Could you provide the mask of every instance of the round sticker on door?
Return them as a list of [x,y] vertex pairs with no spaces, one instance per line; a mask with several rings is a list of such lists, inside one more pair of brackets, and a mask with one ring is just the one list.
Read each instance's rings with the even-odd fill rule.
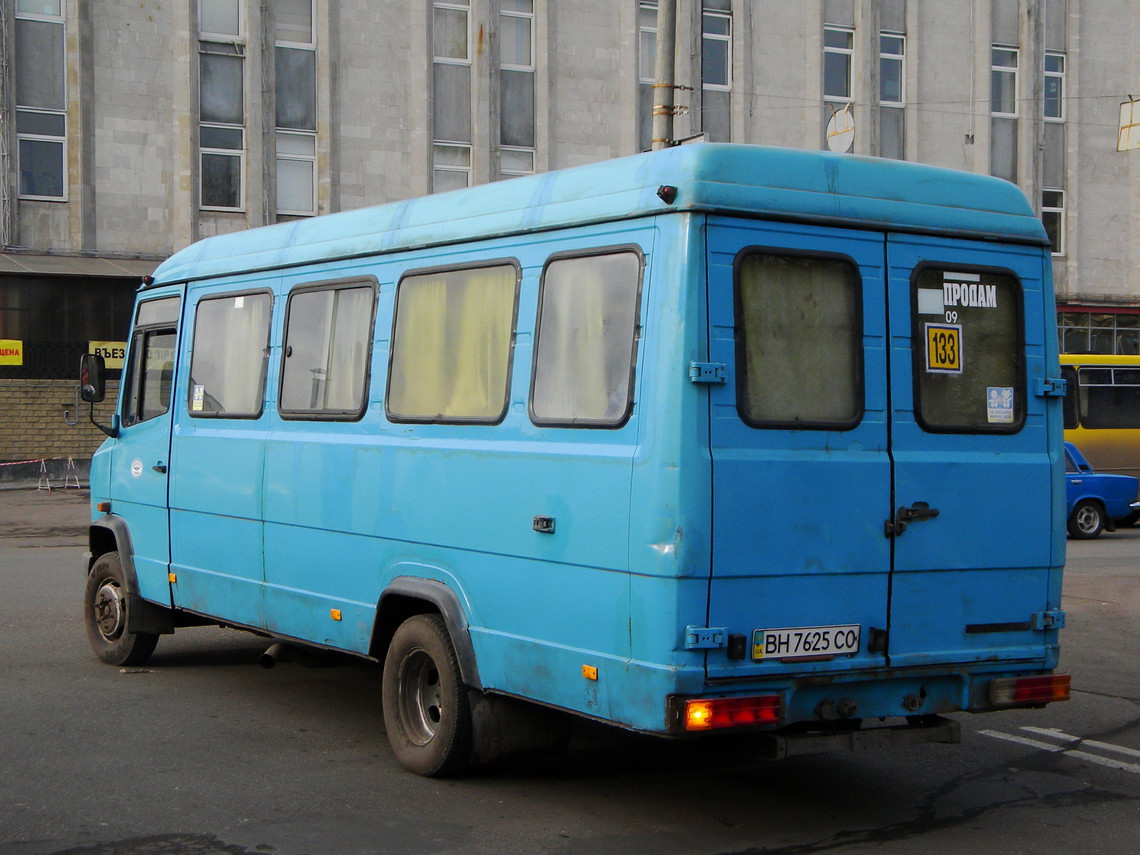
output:
[[132,477],[137,478],[142,474],[143,466],[141,459],[134,459],[131,463],[130,469]]

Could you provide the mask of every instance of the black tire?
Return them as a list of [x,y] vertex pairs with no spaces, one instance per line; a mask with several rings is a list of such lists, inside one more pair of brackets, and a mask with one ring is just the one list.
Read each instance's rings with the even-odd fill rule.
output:
[[443,777],[461,774],[469,769],[472,761],[473,728],[467,690],[463,683],[457,657],[444,621],[436,613],[412,616],[397,628],[385,658],[382,681],[383,712],[389,741],[399,762],[410,771],[430,777]]
[[1100,535],[1104,528],[1105,522],[1105,515],[1104,508],[1097,502],[1093,500],[1082,500],[1076,504],[1068,520],[1068,531],[1070,536],[1075,539],[1093,539]]
[[89,643],[100,660],[113,665],[139,665],[146,661],[154,650],[158,640],[158,634],[127,632],[128,606],[127,588],[118,552],[110,552],[102,555],[95,562],[88,576],[84,596],[84,621]]

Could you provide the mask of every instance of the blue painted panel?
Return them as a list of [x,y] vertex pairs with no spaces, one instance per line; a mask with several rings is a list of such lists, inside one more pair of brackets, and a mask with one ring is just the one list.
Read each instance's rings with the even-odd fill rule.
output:
[[[729,661],[720,650],[708,654],[709,677],[846,669],[883,660],[881,653],[870,654],[865,648],[870,628],[887,626],[887,581],[890,568],[890,543],[883,535],[883,524],[890,511],[890,460],[887,452],[885,334],[883,279],[884,241],[881,235],[805,226],[711,219],[708,233],[710,330],[710,359],[728,366],[726,383],[710,387],[713,467],[713,545],[709,624],[751,637],[752,630],[859,623],[865,640],[857,663],[846,657],[821,663]],[[856,265],[861,279],[865,412],[861,422],[850,430],[756,428],[747,426],[737,412],[732,262],[746,247],[769,247],[774,252],[839,254]]]
[[[1044,228],[1017,187],[999,179],[913,163],[799,150],[724,144],[694,144],[394,203],[209,238],[176,253],[156,269],[155,282],[162,283],[347,258],[602,222],[617,222],[667,211],[724,212],[881,228],[897,228],[982,237],[1003,236],[1019,242],[1049,245]],[[663,184],[679,188],[675,203],[667,206],[656,193]]]
[[[168,579],[170,555],[168,504],[169,477],[167,467],[170,462],[172,414],[169,410],[164,414],[121,428],[117,439],[102,448],[109,495],[112,501],[112,512],[126,521],[130,533],[140,596],[163,605],[170,605],[171,595]],[[147,299],[181,294],[182,288],[166,288],[146,295]],[[126,381],[120,387],[119,414],[125,410],[128,391]]]
[[[1048,634],[1028,628],[1032,613],[1058,607],[1054,565],[1056,504],[1061,501],[1059,400],[1033,395],[1034,378],[1056,375],[1055,334],[1043,320],[1052,307],[1049,283],[1042,278],[1042,250],[956,240],[892,235],[888,244],[892,343],[892,453],[895,464],[895,505],[901,507],[922,501],[939,510],[938,517],[912,524],[895,541],[889,653],[892,665],[1044,657]],[[922,429],[915,416],[912,350],[922,350],[923,341],[912,341],[911,274],[916,266],[927,262],[952,269],[981,267],[1013,272],[1021,285],[1026,380],[1025,423],[1016,433],[937,433]],[[1024,624],[1022,631],[968,633],[967,625]],[[968,341],[963,332],[963,361],[983,345]]]
[[171,510],[172,541],[176,546],[177,561],[172,565],[178,580],[172,586],[174,602],[178,607],[220,618],[226,621],[255,628],[265,628],[263,585],[261,572],[262,526],[260,522],[226,516],[182,510]]

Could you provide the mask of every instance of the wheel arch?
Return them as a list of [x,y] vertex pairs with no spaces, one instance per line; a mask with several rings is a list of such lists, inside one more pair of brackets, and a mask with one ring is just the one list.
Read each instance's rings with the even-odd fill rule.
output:
[[99,557],[109,552],[118,551],[120,566],[124,575],[124,580],[130,592],[137,594],[138,590],[137,574],[133,560],[133,547],[127,523],[120,517],[105,514],[89,525],[89,551],[87,572],[89,573]]
[[441,616],[450,635],[458,660],[464,684],[478,690],[482,688],[465,612],[457,594],[443,582],[419,577],[403,576],[394,579],[381,595],[372,632],[369,654],[382,662],[395,631],[406,619],[418,614],[436,613]]

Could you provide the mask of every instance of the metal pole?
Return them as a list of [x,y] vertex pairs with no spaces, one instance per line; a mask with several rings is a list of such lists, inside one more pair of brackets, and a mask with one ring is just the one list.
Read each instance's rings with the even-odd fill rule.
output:
[[652,113],[652,133],[651,150],[664,149],[672,144],[674,104],[674,63],[676,32],[676,0],[659,0],[657,14],[656,54],[654,94]]

